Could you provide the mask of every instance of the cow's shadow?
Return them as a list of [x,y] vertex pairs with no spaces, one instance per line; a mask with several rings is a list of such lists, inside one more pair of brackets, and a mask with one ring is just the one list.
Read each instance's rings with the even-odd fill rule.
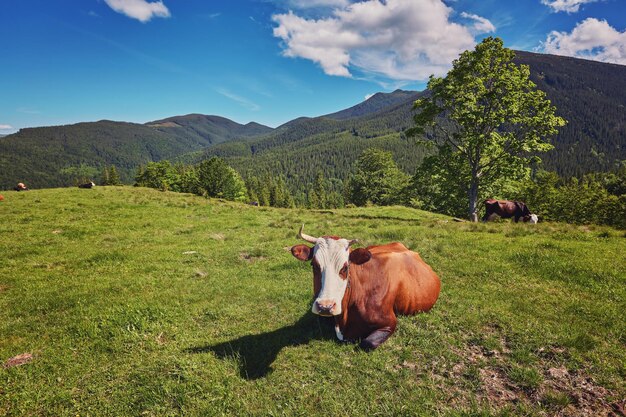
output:
[[243,336],[220,344],[192,347],[185,350],[189,353],[200,353],[213,352],[218,358],[238,361],[240,376],[245,379],[250,380],[258,379],[267,376],[272,370],[272,365],[278,354],[285,347],[306,344],[312,340],[335,339],[334,324],[332,319],[322,318],[307,311],[296,323],[265,333]]

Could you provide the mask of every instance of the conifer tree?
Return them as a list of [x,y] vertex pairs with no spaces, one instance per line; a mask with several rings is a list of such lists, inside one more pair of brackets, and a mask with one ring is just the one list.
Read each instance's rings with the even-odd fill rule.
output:
[[107,185],[120,185],[121,183],[119,175],[115,166],[116,165],[112,165],[109,169],[109,184]]

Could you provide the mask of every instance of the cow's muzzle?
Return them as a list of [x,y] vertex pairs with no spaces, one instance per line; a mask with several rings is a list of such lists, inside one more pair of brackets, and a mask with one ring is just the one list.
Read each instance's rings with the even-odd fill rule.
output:
[[332,316],[336,314],[336,302],[331,300],[315,300],[314,305],[313,312],[319,315],[324,316]]

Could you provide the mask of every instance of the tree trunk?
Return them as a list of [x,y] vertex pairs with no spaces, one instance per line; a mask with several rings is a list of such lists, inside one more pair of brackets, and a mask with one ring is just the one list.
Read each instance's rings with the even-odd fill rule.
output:
[[471,181],[470,187],[468,190],[469,209],[468,212],[469,216],[469,220],[473,222],[478,222],[478,188],[479,183],[477,177],[473,177]]

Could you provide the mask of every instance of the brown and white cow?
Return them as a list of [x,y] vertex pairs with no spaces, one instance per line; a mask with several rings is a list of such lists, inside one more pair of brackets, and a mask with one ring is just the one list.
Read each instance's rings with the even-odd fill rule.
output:
[[397,242],[384,245],[355,249],[349,248],[357,241],[340,238],[336,236],[325,236],[317,238],[304,234],[301,227],[298,237],[315,245],[311,247],[303,244],[291,247],[293,256],[302,261],[312,261],[314,298],[312,308],[314,314],[334,317],[336,336],[343,341],[354,341],[361,340],[360,346],[367,350],[374,349],[384,342],[395,330],[397,322],[396,314],[409,315],[430,310],[438,299],[441,284],[439,278],[417,253],[410,251],[402,244]]
[[487,199],[484,203],[486,208],[486,212],[482,219],[484,221],[489,221],[492,216],[497,215],[501,218],[507,219],[513,217],[516,224],[520,218],[525,222],[529,222],[535,225],[538,221],[538,217],[536,214],[532,214],[524,202],[504,200]]
[[25,184],[20,182],[20,183],[17,184],[15,188],[14,186],[14,190],[19,192],[20,191],[27,191],[29,190],[26,186]]

